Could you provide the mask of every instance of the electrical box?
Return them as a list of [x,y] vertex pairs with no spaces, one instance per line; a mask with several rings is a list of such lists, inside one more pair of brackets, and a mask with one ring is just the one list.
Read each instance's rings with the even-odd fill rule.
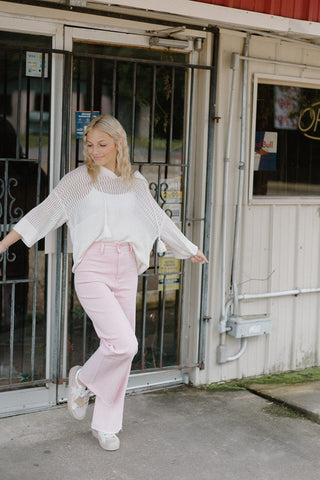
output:
[[232,316],[228,318],[226,326],[227,326],[227,334],[228,334],[236,338],[242,338],[262,335],[265,334],[269,334],[271,329],[271,320],[270,316],[266,315],[247,315],[243,316]]

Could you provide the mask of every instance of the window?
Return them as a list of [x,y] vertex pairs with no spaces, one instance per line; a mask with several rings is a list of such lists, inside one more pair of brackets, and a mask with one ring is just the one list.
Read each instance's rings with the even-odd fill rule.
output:
[[253,137],[253,196],[320,196],[320,88],[313,84],[282,81],[269,78],[260,79],[255,82],[256,98],[256,112]]

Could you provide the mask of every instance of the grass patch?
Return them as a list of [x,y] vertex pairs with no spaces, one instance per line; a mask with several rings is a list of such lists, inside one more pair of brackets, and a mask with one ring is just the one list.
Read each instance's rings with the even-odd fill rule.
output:
[[235,380],[224,382],[213,383],[204,387],[207,391],[233,391],[246,389],[253,384],[267,385],[270,384],[296,384],[315,381],[320,381],[320,367],[312,367],[302,370],[282,373],[280,374],[264,376],[260,377],[248,378],[240,380]]
[[263,411],[268,414],[271,415],[278,417],[279,417],[300,418],[305,416],[304,415],[285,406],[275,403],[273,403],[263,408]]
[[241,381],[228,381],[230,382],[225,382],[213,383],[199,388],[203,388],[208,391],[216,391],[214,392],[220,391],[224,391],[222,392],[229,391],[235,391],[244,390],[245,386],[241,385]]

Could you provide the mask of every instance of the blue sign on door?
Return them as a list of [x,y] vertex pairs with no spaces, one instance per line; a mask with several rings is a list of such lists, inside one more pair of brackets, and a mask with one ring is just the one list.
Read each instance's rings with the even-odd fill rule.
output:
[[99,111],[90,112],[92,111],[76,111],[76,139],[82,139],[84,134],[85,127],[90,123],[91,119],[100,115]]

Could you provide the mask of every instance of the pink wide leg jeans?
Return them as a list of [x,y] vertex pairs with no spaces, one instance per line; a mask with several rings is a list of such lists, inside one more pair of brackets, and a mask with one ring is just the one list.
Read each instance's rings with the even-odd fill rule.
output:
[[98,242],[91,245],[75,271],[75,289],[80,302],[93,324],[100,341],[99,347],[83,366],[78,378],[96,395],[92,424],[93,429],[106,433],[117,433],[122,427],[124,400],[127,384],[133,358],[137,352],[137,341],[135,335],[135,322],[137,279],[137,269],[135,256],[130,243],[114,243]]

